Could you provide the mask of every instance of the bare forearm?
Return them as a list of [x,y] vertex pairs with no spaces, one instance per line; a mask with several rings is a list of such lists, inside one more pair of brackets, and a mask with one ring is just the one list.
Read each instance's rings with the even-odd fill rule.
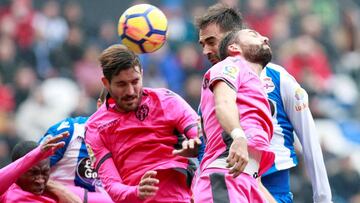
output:
[[226,133],[230,134],[233,129],[237,128],[241,128],[240,126],[239,115],[237,107],[235,103],[233,102],[229,102],[223,101],[225,102],[220,102],[217,104],[216,105],[216,116],[220,124],[225,131]]
[[47,190],[51,193],[58,197],[60,203],[81,203],[82,201],[80,197],[81,196],[83,196],[84,190],[82,190],[82,193],[76,194],[74,193],[69,189],[65,186],[61,184],[51,180],[49,180],[47,184]]

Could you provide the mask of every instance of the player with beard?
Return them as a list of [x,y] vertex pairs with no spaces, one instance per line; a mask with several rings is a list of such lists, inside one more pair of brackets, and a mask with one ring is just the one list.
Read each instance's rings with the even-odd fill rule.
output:
[[[199,203],[224,202],[267,202],[259,188],[256,178],[270,168],[274,160],[274,153],[269,149],[270,141],[273,131],[273,126],[271,120],[270,107],[268,102],[260,80],[257,74],[261,72],[262,68],[271,60],[271,55],[263,60],[259,60],[258,56],[252,56],[252,61],[244,59],[243,52],[241,48],[233,44],[229,46],[233,54],[213,66],[204,75],[201,95],[200,110],[203,122],[203,130],[206,142],[206,146],[203,158],[200,165],[200,173],[193,185],[194,201]],[[259,44],[261,39],[256,39]]]
[[197,137],[197,114],[182,98],[169,90],[163,88],[157,89],[143,87],[142,82],[143,73],[138,56],[123,45],[113,45],[103,51],[99,58],[104,76],[101,80],[109,93],[104,104],[91,116],[86,124],[85,140],[94,153],[94,161],[95,167],[106,190],[114,202],[167,202],[186,203],[190,202],[190,184],[193,172],[192,166],[187,158],[172,153],[176,146],[181,145],[183,134],[189,139],[186,146],[183,145],[183,149],[187,148],[191,151],[200,141]]
[[[308,105],[308,97],[306,91],[302,89],[293,77],[282,67],[273,63],[269,63],[262,71],[260,76],[272,108],[272,117],[274,128],[274,134],[271,140],[271,148],[275,153],[275,161],[273,165],[262,177],[262,182],[275,198],[279,202],[292,202],[293,197],[290,188],[290,168],[295,167],[298,163],[294,147],[294,131],[298,137],[302,146],[306,169],[311,180],[313,191],[313,201],[327,203],[332,201],[331,192],[316,129],[315,124]],[[208,9],[203,15],[197,18],[196,25],[199,30],[199,43],[203,48],[203,52],[214,65],[220,60],[218,52],[219,44],[222,37],[234,29],[243,28],[241,14],[237,11],[222,4],[215,4]]]
[[[276,127],[282,127],[284,135],[288,131],[293,131],[293,128],[297,129],[299,134],[310,133],[314,135],[315,129],[314,123],[307,105],[307,96],[305,91],[301,89],[300,85],[282,68],[274,64],[267,64],[271,59],[272,54],[269,45],[268,39],[255,31],[250,29],[245,29],[238,31],[233,31],[226,35],[220,44],[219,53],[221,59],[234,55],[234,49],[241,49],[243,55],[247,60],[258,63],[262,62],[266,65],[265,70],[258,70],[257,72],[264,82],[264,88],[268,95],[272,110],[272,114],[277,120]],[[279,170],[279,168],[284,168],[289,166],[288,161],[278,156],[272,168],[263,175],[262,182],[267,185],[271,185],[269,188],[270,192],[274,193],[278,201],[285,200],[284,202],[291,202],[292,198],[289,194],[289,179],[283,179],[289,176],[289,170]],[[319,180],[328,193],[318,194],[316,202],[331,202],[331,195],[326,173],[323,163],[321,150],[319,145],[315,145],[315,142],[301,136],[300,140],[308,145],[316,151],[306,153],[316,153],[315,159],[316,163],[313,167],[319,164],[318,170],[323,173],[323,179]],[[273,137],[271,146],[274,151],[278,151],[284,146],[280,144],[285,142],[285,147],[291,147],[289,141],[293,141],[293,135],[287,141],[278,137]],[[288,154],[287,158],[293,160],[295,155]],[[307,120],[299,120],[304,118],[312,118]],[[282,150],[285,155],[287,150]],[[286,184],[280,184],[281,181]],[[283,196],[279,195],[283,192]],[[289,118],[292,125],[290,125]],[[308,162],[311,160],[304,160]],[[311,139],[317,139],[316,137]]]

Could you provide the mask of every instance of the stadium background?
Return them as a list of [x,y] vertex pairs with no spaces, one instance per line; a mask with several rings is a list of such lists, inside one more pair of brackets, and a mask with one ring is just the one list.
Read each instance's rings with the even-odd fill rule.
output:
[[[9,163],[9,154],[15,143],[22,139],[38,140],[49,126],[68,116],[89,115],[95,111],[95,102],[101,86],[100,79],[101,73],[97,58],[100,52],[109,45],[119,42],[116,32],[117,21],[122,12],[131,5],[144,1],[113,0],[89,1],[61,0],[0,0],[0,168]],[[360,77],[360,1],[354,0],[221,0],[229,4],[238,6],[249,26],[269,37],[274,53],[274,62],[284,65],[310,94],[310,107],[316,120],[325,161],[335,202],[339,203],[352,202],[360,202],[360,104],[359,99]],[[202,73],[211,66],[201,54],[197,39],[197,32],[193,25],[193,17],[201,13],[210,5],[217,2],[213,0],[156,0],[147,2],[157,6],[165,12],[169,21],[169,39],[165,46],[155,53],[141,56],[144,66],[145,74],[144,81],[146,86],[159,87],[168,87],[181,95],[196,109],[199,99]],[[303,161],[297,168],[292,170],[292,188],[295,198],[295,203],[311,202],[311,185],[304,172]]]

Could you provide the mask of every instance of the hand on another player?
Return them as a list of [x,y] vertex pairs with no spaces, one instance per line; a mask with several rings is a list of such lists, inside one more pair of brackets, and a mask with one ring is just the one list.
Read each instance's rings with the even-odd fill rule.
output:
[[62,148],[65,144],[65,142],[64,141],[58,142],[64,138],[69,136],[69,132],[65,132],[63,133],[53,137],[52,136],[48,136],[45,140],[41,145],[41,151],[44,153],[49,153],[50,155],[54,153],[57,149]]
[[240,137],[238,137],[234,139],[232,144],[231,145],[229,150],[229,154],[226,161],[228,162],[227,168],[231,168],[229,172],[229,173],[234,175],[233,176],[234,178],[240,175],[245,168],[249,160],[249,157],[247,147],[247,142],[246,138]]
[[175,155],[178,155],[186,157],[196,157],[198,153],[198,149],[201,144],[201,140],[197,137],[198,138],[186,140],[182,142],[182,149],[177,150],[173,150],[173,152],[171,152]]
[[156,171],[147,171],[142,177],[139,183],[138,188],[138,197],[143,200],[155,196],[159,188],[156,186],[155,185],[159,183],[159,180],[156,178],[155,177],[157,173]]

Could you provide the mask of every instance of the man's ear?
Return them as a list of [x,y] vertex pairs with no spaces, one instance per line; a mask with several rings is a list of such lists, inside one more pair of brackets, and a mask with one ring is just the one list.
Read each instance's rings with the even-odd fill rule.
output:
[[107,88],[105,89],[109,89],[110,86],[110,82],[104,77],[101,78],[103,85]]
[[239,54],[241,55],[242,53],[242,51],[239,45],[235,43],[233,43],[229,45],[228,48],[228,52],[230,56],[233,56]]

